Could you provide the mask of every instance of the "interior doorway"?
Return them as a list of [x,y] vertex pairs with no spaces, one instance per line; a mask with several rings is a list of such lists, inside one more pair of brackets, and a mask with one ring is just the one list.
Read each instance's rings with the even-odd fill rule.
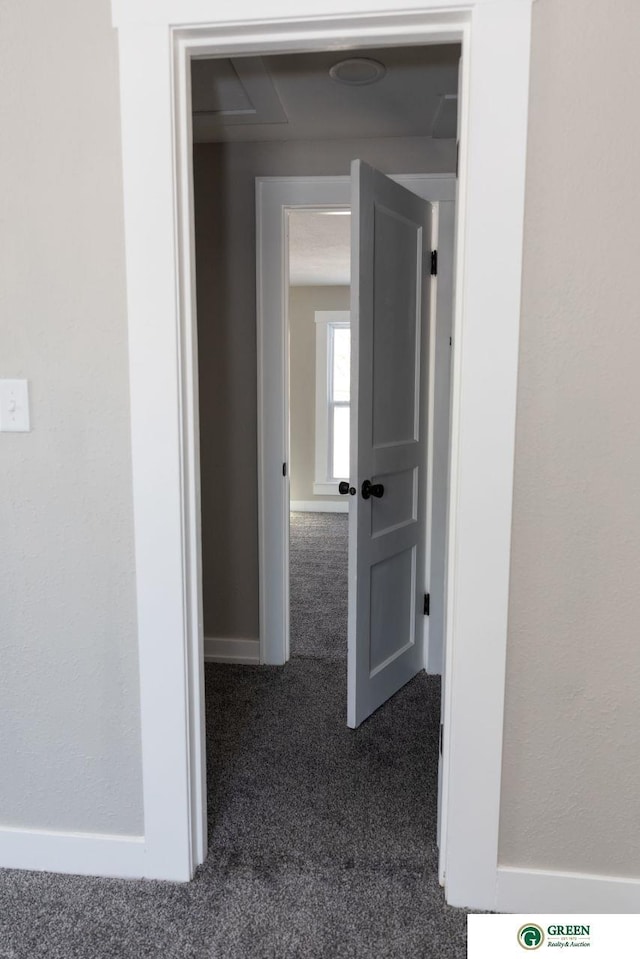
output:
[[[218,495],[224,478],[216,474],[217,485],[207,482],[207,459],[210,446],[205,435],[212,417],[220,416],[220,436],[229,419],[236,420],[249,386],[248,376],[229,379],[229,369],[239,368],[228,352],[246,345],[246,332],[238,328],[245,303],[249,317],[247,273],[252,272],[245,245],[235,239],[243,235],[244,210],[251,200],[255,177],[257,202],[258,408],[259,457],[257,475],[259,500],[260,662],[276,664],[288,661],[291,630],[291,594],[289,590],[290,511],[292,504],[304,507],[295,513],[317,514],[313,524],[316,533],[321,509],[329,518],[328,525],[337,526],[345,514],[346,498],[339,490],[340,482],[351,488],[350,476],[358,472],[348,461],[349,444],[338,443],[348,421],[350,393],[344,380],[335,392],[336,361],[344,366],[349,329],[349,256],[340,265],[340,282],[319,284],[343,288],[331,301],[317,299],[311,339],[315,349],[310,372],[305,377],[314,399],[313,429],[305,437],[313,452],[312,467],[296,464],[291,427],[303,401],[292,403],[291,305],[296,298],[288,287],[303,286],[290,280],[297,267],[290,259],[292,235],[293,239],[306,217],[312,234],[306,242],[318,267],[317,260],[326,259],[330,225],[341,231],[342,245],[350,254],[352,199],[351,177],[330,175],[336,170],[349,171],[350,163],[360,152],[403,181],[402,189],[392,182],[382,188],[422,203],[418,196],[427,199],[429,218],[423,226],[420,212],[417,227],[421,241],[398,262],[412,262],[418,273],[408,284],[419,282],[429,293],[425,302],[433,300],[433,317],[421,306],[425,317],[422,332],[419,320],[417,339],[408,326],[401,335],[408,344],[413,334],[419,362],[405,354],[410,365],[398,379],[384,373],[378,409],[388,411],[416,373],[409,406],[420,421],[424,466],[432,459],[434,414],[431,390],[435,372],[437,315],[446,317],[447,355],[440,353],[448,371],[451,368],[452,288],[445,305],[445,283],[437,302],[432,255],[442,234],[445,238],[440,258],[449,261],[445,274],[452,281],[456,135],[456,90],[458,80],[459,47],[437,47],[366,51],[367,56],[346,58],[349,70],[370,68],[392,79],[392,91],[378,103],[369,83],[357,83],[345,93],[330,74],[346,60],[333,54],[273,58],[259,63],[213,61],[215,68],[207,81],[208,61],[196,61],[194,64],[195,129],[208,130],[213,140],[196,149],[196,248],[218,254],[216,265],[198,263],[198,295],[199,328],[208,314],[211,294],[215,305],[210,320],[226,316],[230,321],[221,336],[210,340],[207,328],[199,332],[203,479],[201,484],[206,548],[204,550],[205,635],[210,648],[225,637],[210,636],[208,625],[206,525],[212,487],[219,491],[216,498],[222,521],[215,536],[219,551],[220,532],[236,516],[231,495]],[[369,652],[364,677],[367,683],[389,665],[394,676],[387,691],[370,696],[363,712],[350,707],[350,725],[357,725],[394,691],[427,666],[428,621],[425,619],[429,570],[425,561],[432,523],[426,521],[426,502],[433,508],[433,473],[422,469],[422,459],[402,467],[378,467],[387,486],[392,512],[374,523],[373,538],[386,533],[405,536],[410,525],[415,526],[415,511],[420,502],[418,542],[403,547],[401,575],[414,578],[405,587],[392,566],[395,554],[381,568],[386,571],[371,594],[377,599],[388,588],[390,601],[381,605],[377,650]],[[219,100],[221,90],[238,94],[238,82],[256,98],[256,86],[269,91],[269,110],[276,111],[273,96],[293,88],[298,98],[302,139],[281,143],[278,134],[291,136],[289,126],[274,111],[267,141],[253,139],[260,134],[261,122],[237,99],[237,110]],[[262,202],[284,179],[273,175],[290,169],[330,174],[315,177],[317,189],[340,192],[329,203],[312,199],[306,210],[303,201],[289,205],[271,203],[273,233],[269,231]],[[328,139],[305,141],[312,102],[318,103],[318,87],[321,91],[329,85],[339,123],[331,128],[332,111],[320,110],[320,124]],[[212,176],[217,177],[216,203],[228,209],[216,236],[202,238],[203,209],[198,200],[209,200]],[[397,592],[401,597],[400,617],[410,638],[391,649],[384,648],[389,634],[389,610]],[[227,353],[226,368],[217,367],[218,377],[203,376],[203,359],[222,344]],[[412,88],[431,71],[440,90],[425,106]],[[390,102],[407,103],[404,121],[392,118],[396,135],[375,137],[376,123],[386,134]],[[209,658],[233,662],[233,647],[236,648],[236,662],[246,662],[237,653],[255,639],[241,635],[226,643],[223,656]],[[337,106],[346,100],[346,113],[351,121],[363,114],[360,136],[346,138],[339,122],[345,122]],[[448,470],[448,417],[444,447],[444,500],[437,504],[445,527]],[[227,475],[235,486],[246,484],[248,475],[239,478],[230,461]],[[202,402],[203,389],[217,391],[215,403]],[[405,506],[394,508],[391,493],[407,496]],[[380,265],[393,262],[396,251],[392,242]],[[397,657],[405,653],[412,663],[399,672]],[[206,109],[207,84],[213,84],[212,109]],[[200,286],[204,276],[216,275],[211,289],[206,279],[203,297]],[[235,444],[240,440],[226,441],[226,447],[233,458]],[[219,610],[234,594],[226,589]],[[279,410],[276,424],[266,407]],[[279,291],[275,300],[269,298],[269,289]],[[382,199],[380,210],[395,201]],[[357,688],[350,669],[350,690]],[[228,575],[231,549],[225,554]],[[394,222],[401,222],[403,213],[396,213]],[[314,177],[301,177],[299,186]],[[235,551],[238,545],[237,530],[234,529]],[[241,117],[252,116],[244,127]],[[307,100],[299,92],[307,86]],[[219,393],[226,383],[227,397]],[[393,353],[389,339],[386,355]],[[242,188],[236,183],[241,170]],[[220,443],[215,444],[217,463]],[[444,589],[439,599],[444,608]],[[378,510],[377,500],[373,505],[373,514]],[[275,602],[280,604],[273,619]],[[242,603],[244,616],[249,604]],[[423,556],[417,565],[416,552]]]
[[493,909],[498,878],[498,837],[513,463],[531,22],[529,4],[465,2],[453,12],[436,0],[424,0],[419,11],[397,11],[392,4],[346,16],[293,15],[285,3],[276,1],[267,18],[248,0],[228,12],[209,0],[188,12],[174,0],[155,12],[152,26],[145,1],[112,6],[119,35],[129,328],[130,381],[145,818],[145,833],[139,856],[143,875],[187,880],[204,855],[204,801],[200,552],[193,263],[192,152],[189,70],[192,58],[249,56],[315,49],[364,49],[376,45],[463,43],[462,106],[452,397],[452,460],[447,648],[449,698],[443,738],[447,772],[443,808],[447,814],[446,884],[448,901]]
[[[346,613],[327,642],[318,643],[317,618],[326,618],[334,604],[325,598],[317,605],[310,646],[300,634],[300,620],[295,621],[296,582],[291,574],[288,609],[294,608],[288,630],[290,642],[286,665],[253,667],[211,664],[207,669],[207,687],[211,697],[208,748],[212,748],[210,842],[217,849],[219,836],[241,835],[244,855],[255,841],[257,848],[318,862],[330,860],[338,873],[343,862],[356,863],[356,876],[374,841],[385,872],[395,875],[401,860],[423,895],[430,883],[430,902],[442,902],[435,883],[438,857],[436,839],[439,720],[439,680],[422,671],[356,732],[346,728],[346,666],[344,653]],[[346,306],[347,301],[306,298],[308,343],[304,352],[312,365],[300,374],[311,385],[312,421],[324,419],[324,427],[310,437],[312,454],[320,446],[318,462],[312,459],[311,490],[303,494],[342,507],[325,515],[338,521],[346,517],[339,485],[352,477],[351,444],[345,449],[339,420],[351,403],[351,348],[344,334],[351,333],[351,311],[314,308]],[[276,281],[282,297],[276,307],[257,294],[270,321],[262,324],[259,343],[280,358],[284,377],[260,361],[260,381],[282,417],[281,441],[265,444],[277,464],[276,508],[267,503],[262,517],[275,523],[281,536],[283,491],[302,478],[301,457],[296,455],[293,418],[305,402],[295,388],[294,326],[302,317],[293,314],[292,278],[291,235],[300,209],[276,210],[279,234],[262,245],[259,221],[257,257],[263,278]],[[431,252],[432,233],[421,219],[411,257],[401,245],[399,259],[412,265],[410,305],[398,311],[397,333],[411,352],[404,376],[384,375],[382,401],[386,413],[409,390],[408,416],[419,414],[421,438],[427,434],[428,403],[421,373],[428,367],[429,317],[421,311],[432,281],[422,277],[426,251]],[[385,189],[417,206],[421,212],[432,205],[380,174]],[[404,535],[407,518],[374,516],[375,531],[386,532],[390,524]],[[325,551],[328,529],[311,543],[311,560],[316,566],[318,549]],[[396,277],[397,250],[382,250],[391,278]],[[233,820],[239,781],[242,789],[242,821]],[[424,337],[402,327],[424,317]],[[278,563],[268,548],[262,570],[267,575]],[[263,432],[275,438],[263,409],[259,412]],[[389,468],[382,476],[392,494],[395,472]],[[285,266],[272,268],[267,255],[275,251]],[[290,557],[296,546],[294,534],[283,538]],[[338,220],[331,206],[314,215]],[[364,335],[371,335],[371,325],[359,314]],[[282,436],[285,432],[291,437],[283,460]],[[309,509],[297,512],[315,519],[323,513]],[[269,823],[262,836],[256,828],[256,819]],[[258,475],[266,475],[269,465],[261,458]],[[292,501],[288,493],[283,497],[288,518]],[[383,441],[387,453],[402,444]],[[411,506],[418,495],[415,483],[410,490]],[[423,515],[418,526],[420,535],[427,532]],[[224,749],[232,740],[232,763]],[[411,908],[419,908],[418,897],[410,896]],[[370,365],[371,373],[380,363],[379,354]],[[336,184],[324,181],[319,187],[333,189]],[[233,735],[223,733],[228,723],[233,727]],[[413,471],[417,468],[405,462],[405,472]],[[268,184],[258,183],[259,196]],[[397,510],[393,495],[387,501]],[[300,505],[314,500],[292,500]],[[224,801],[216,800],[221,788]]]
[[289,373],[289,562],[290,648],[292,656],[309,656],[343,662],[346,671],[348,575],[348,503],[339,492],[339,483],[349,477],[350,323],[350,210],[338,209],[316,210],[300,208],[288,212],[288,286],[287,309]]
[[[308,177],[345,175],[356,155],[386,173],[453,175],[456,161],[455,128],[459,49],[458,45],[357,50],[357,57],[331,53],[223,60],[195,60],[192,67],[196,177],[196,229],[202,244],[210,250],[209,262],[198,270],[199,340],[208,361],[200,364],[201,412],[201,462],[206,481],[202,486],[205,649],[214,652],[233,637],[245,661],[282,662],[287,658],[271,651],[272,637],[287,631],[285,610],[272,615],[273,602],[283,595],[283,584],[269,580],[255,589],[264,569],[278,567],[284,547],[282,534],[277,545],[261,530],[256,549],[254,503],[269,526],[275,510],[286,509],[280,489],[277,508],[265,489],[281,475],[287,456],[282,454],[282,435],[264,437],[274,461],[252,468],[252,403],[258,408],[258,430],[262,417],[260,396],[253,400],[251,340],[255,334],[251,221],[255,176],[267,180],[289,174]],[[375,63],[384,75],[373,82],[347,84],[334,80],[329,71],[347,60],[351,71]],[[269,259],[267,282],[277,283],[285,266],[281,256],[276,263],[269,248],[279,240],[271,236],[258,256],[258,271]],[[258,392],[286,382],[287,371],[279,359],[259,374]],[[213,339],[214,312],[231,318],[218,343]],[[277,340],[277,317],[263,336],[266,351]],[[207,233],[206,219],[218,216],[216,231]],[[215,176],[220,184],[217,190],[210,185]],[[258,329],[258,354],[263,335]],[[268,310],[285,309],[274,304]]]
[[[260,541],[261,639],[263,662],[284,663],[288,658],[288,536],[283,533],[289,523],[289,497],[287,482],[300,489],[292,478],[283,477],[283,466],[292,464],[293,454],[289,449],[288,329],[284,321],[288,302],[285,252],[291,216],[302,210],[348,209],[351,188],[349,177],[262,177],[257,184],[259,408]],[[424,324],[429,350],[426,377],[429,386],[424,415],[428,417],[427,486],[427,564],[423,589],[430,593],[431,615],[423,618],[425,665],[429,672],[442,673],[444,639],[445,569],[444,533],[448,507],[451,367],[453,352],[452,343],[455,177],[425,174],[393,177],[411,192],[427,200],[433,210],[430,248],[439,250],[438,276],[431,278],[430,320]],[[305,469],[307,498],[314,489],[321,504],[339,489],[339,479],[333,476],[332,486],[320,481],[314,487],[312,467]],[[309,411],[306,421],[307,460],[313,462],[313,418]],[[346,304],[347,289],[343,286],[339,299],[323,303],[334,307]],[[328,431],[318,431],[320,451],[327,450]],[[344,319],[333,311],[324,311],[324,319]],[[314,377],[314,360],[307,363],[307,379]],[[326,334],[317,341],[320,350],[326,343]],[[306,341],[310,350],[315,346],[312,336]],[[390,382],[385,385],[390,394],[394,385]],[[327,351],[321,365],[325,369]]]

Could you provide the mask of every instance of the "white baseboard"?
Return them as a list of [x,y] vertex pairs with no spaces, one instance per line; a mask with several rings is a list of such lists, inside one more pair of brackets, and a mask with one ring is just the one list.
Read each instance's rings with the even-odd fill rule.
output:
[[208,662],[217,662],[256,665],[260,665],[260,646],[259,639],[204,637],[204,659]]
[[527,870],[509,867],[499,867],[497,875],[496,911],[508,913],[534,913],[547,914],[560,912],[585,914],[624,913],[640,913],[640,879],[612,877],[579,873],[566,873],[538,870]]
[[347,500],[343,501],[318,500],[308,501],[298,501],[290,500],[290,510],[298,512],[320,512],[343,513],[348,513],[349,504]]
[[70,833],[12,828],[0,828],[0,868],[8,868],[85,875],[125,878],[144,878],[146,874],[146,853],[144,837],[101,834]]
[[323,483],[313,482],[313,492],[314,496],[335,496],[339,495],[338,481],[331,483]]

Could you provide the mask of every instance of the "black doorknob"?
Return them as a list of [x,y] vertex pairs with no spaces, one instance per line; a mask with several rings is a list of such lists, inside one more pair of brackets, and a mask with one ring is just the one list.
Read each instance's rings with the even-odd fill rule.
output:
[[361,489],[362,496],[364,499],[368,499],[372,496],[380,499],[384,494],[384,488],[383,484],[371,484],[368,479],[363,482]]
[[338,490],[341,495],[345,495],[349,494],[351,495],[355,495],[356,491],[355,487],[350,486],[347,481],[340,481],[339,483]]

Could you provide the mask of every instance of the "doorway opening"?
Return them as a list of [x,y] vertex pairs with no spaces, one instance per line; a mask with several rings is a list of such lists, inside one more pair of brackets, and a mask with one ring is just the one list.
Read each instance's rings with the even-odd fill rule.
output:
[[288,212],[288,252],[286,319],[288,332],[289,507],[289,626],[291,655],[321,658],[342,662],[346,671],[347,647],[348,555],[348,503],[338,487],[349,478],[350,324],[350,264],[351,218],[349,209],[296,209]]
[[397,11],[391,4],[349,15],[292,14],[286,3],[276,0],[266,19],[249,0],[226,12],[213,0],[201,0],[195,10],[173,0],[150,14],[147,0],[115,3],[111,7],[119,38],[129,341],[130,390],[145,832],[131,860],[130,849],[87,850],[85,868],[108,875],[116,856],[122,870],[155,878],[189,880],[206,852],[206,807],[204,762],[203,641],[194,259],[193,168],[190,67],[197,58],[257,56],[324,49],[338,51],[405,44],[462,43],[462,94],[452,379],[452,426],[446,646],[446,710],[443,734],[447,902],[494,910],[514,888],[512,877],[500,865],[498,855],[515,415],[518,353],[531,26],[531,2],[486,4],[483,0],[465,0],[453,8],[437,0],[423,0],[419,10]]
[[[420,439],[420,459],[413,463],[411,450],[404,449],[402,464],[370,464],[370,486],[388,492],[381,508],[374,492],[369,542],[388,533],[405,539],[409,527],[418,528],[417,539],[386,558],[371,562],[370,620],[377,632],[368,654],[365,679],[373,681],[390,664],[395,675],[388,691],[349,719],[353,727],[428,664],[426,601],[430,571],[426,558],[432,540],[426,505],[433,508],[433,476],[422,467],[433,460],[435,372],[449,383],[451,351],[456,104],[459,46],[368,49],[349,59],[348,73],[377,63],[377,83],[336,84],[331,72],[345,64],[345,56],[332,53],[193,61],[195,204],[199,334],[205,648],[210,662],[283,664],[289,659],[289,637],[312,657],[314,650],[345,661],[346,589],[332,628],[328,620],[336,598],[336,577],[315,584],[315,622],[304,641],[289,594],[288,557],[298,558],[312,539],[305,562],[317,569],[321,542],[333,541],[344,562],[346,504],[363,484],[345,436],[350,418],[351,388],[344,372],[349,365],[351,326],[348,262],[341,264],[340,282],[314,282],[326,288],[311,303],[294,265],[296,231],[307,227],[306,247],[316,261],[327,259],[329,225],[347,235],[353,214],[350,163],[360,156],[402,181],[402,188],[382,175],[383,189],[400,194],[400,207],[389,222],[406,224],[402,195],[413,196],[421,211],[406,234],[396,233],[377,269],[382,276],[385,263],[414,263],[403,313],[408,321],[375,355],[383,376],[375,400],[384,431],[396,426],[401,415],[409,417],[409,447]],[[302,350],[306,399],[293,397],[299,369],[292,364],[299,306],[311,321]],[[430,279],[434,237],[447,222],[450,242],[439,250],[450,286],[448,306],[442,304],[447,286]],[[294,426],[311,394],[313,421],[300,431],[313,460],[304,467],[294,444]],[[398,592],[408,637],[388,648],[395,612],[387,601],[375,604],[386,589],[391,601]],[[323,199],[267,199],[286,185],[329,191]],[[442,369],[436,370],[437,308],[447,324],[447,350],[438,354]],[[258,293],[257,395],[252,393],[251,349]],[[448,393],[445,389],[447,414],[442,465],[445,477],[442,524],[445,528],[448,461]],[[407,368],[397,379],[383,361],[395,351]],[[437,712],[430,768],[437,782],[439,725]],[[257,426],[258,463],[252,473],[250,447]],[[380,442],[387,452],[403,440],[390,434]],[[319,642],[317,624],[321,619],[332,640]],[[253,204],[257,203],[257,241],[253,260]],[[398,672],[398,656],[407,653],[412,665]],[[362,524],[356,524],[349,543],[360,543]],[[261,510],[253,512],[252,478]],[[394,200],[381,198],[378,209],[387,210]],[[309,594],[293,601],[308,608]],[[257,291],[250,289],[257,261]],[[359,231],[361,249],[366,246],[366,233]],[[396,261],[395,243],[406,254]],[[393,266],[391,279],[404,271]],[[264,198],[273,217],[265,217]],[[278,409],[277,424],[268,409]],[[440,606],[445,605],[444,578]]]

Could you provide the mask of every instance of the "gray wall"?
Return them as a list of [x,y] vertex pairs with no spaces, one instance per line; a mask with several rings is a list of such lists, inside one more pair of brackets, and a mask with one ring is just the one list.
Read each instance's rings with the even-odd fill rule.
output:
[[315,310],[348,310],[350,306],[350,288],[346,286],[296,286],[289,289],[290,367],[290,497],[292,501],[311,501],[318,499],[333,501],[344,501],[344,497],[324,495],[320,497],[315,496],[313,490],[315,471],[315,425],[316,333]]
[[637,43],[640,32],[640,5],[634,0],[608,0],[586,5],[580,0],[540,0],[533,7],[534,25],[512,563],[511,598],[500,854],[503,864],[640,877],[638,798],[640,791],[640,454],[638,415],[640,408],[640,311],[638,294],[640,114],[635,105],[639,91]]
[[255,176],[347,175],[351,159],[360,157],[386,172],[451,172],[455,167],[455,144],[451,141],[414,138],[351,141],[215,144],[197,146],[194,151],[200,400],[204,606],[205,635],[215,637],[258,637],[258,614],[256,323],[255,258]]
[[3,0],[0,33],[0,113],[2,129],[0,156],[0,376],[30,379],[32,433],[0,435],[0,771],[0,826],[128,834],[142,833],[141,760],[132,519],[121,174],[116,48],[108,1],[61,0],[52,5],[36,0]]

